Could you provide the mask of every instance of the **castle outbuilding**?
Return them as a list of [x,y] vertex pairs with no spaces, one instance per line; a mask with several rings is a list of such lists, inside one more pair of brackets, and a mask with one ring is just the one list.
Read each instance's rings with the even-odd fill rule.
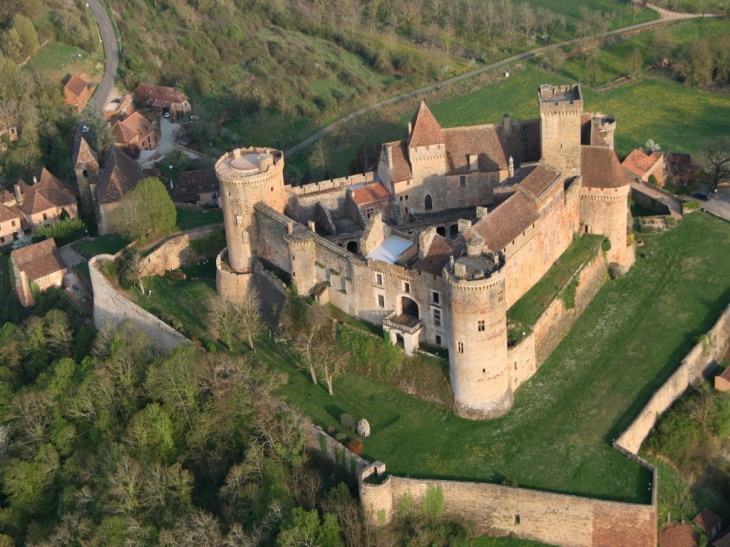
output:
[[457,414],[473,419],[494,418],[510,410],[515,389],[536,371],[535,360],[511,355],[507,337],[507,310],[543,276],[580,233],[604,235],[611,243],[605,257],[615,270],[628,270],[635,257],[627,236],[629,224],[628,199],[630,179],[612,149],[616,120],[606,115],[584,113],[580,86],[541,86],[537,91],[540,119],[513,122],[507,114],[499,124],[443,129],[423,102],[408,127],[406,140],[382,144],[377,171],[295,187],[284,184],[284,153],[268,148],[240,148],[220,157],[215,167],[220,186],[228,248],[217,258],[217,289],[221,296],[235,301],[243,295],[256,268],[265,268],[288,277],[301,295],[314,294],[349,314],[383,326],[390,339],[410,353],[423,344],[448,349],[451,381]]

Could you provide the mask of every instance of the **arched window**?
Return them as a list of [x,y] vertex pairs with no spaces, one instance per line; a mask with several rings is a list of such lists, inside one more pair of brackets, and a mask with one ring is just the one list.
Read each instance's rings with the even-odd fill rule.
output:
[[357,254],[358,250],[358,245],[356,241],[351,241],[347,243],[347,250],[352,253]]
[[432,210],[433,206],[432,198],[430,195],[426,195],[425,200],[425,210]]

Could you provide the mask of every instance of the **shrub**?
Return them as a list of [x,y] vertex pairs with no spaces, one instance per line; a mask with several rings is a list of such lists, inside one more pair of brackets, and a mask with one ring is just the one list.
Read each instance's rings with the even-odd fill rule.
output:
[[658,181],[656,177],[653,174],[649,176],[648,181],[649,183],[654,185],[658,185]]
[[359,436],[366,438],[370,436],[370,423],[364,418],[358,421],[356,431]]
[[363,450],[364,447],[363,442],[357,439],[353,439],[347,443],[346,447],[352,452],[359,455]]
[[602,243],[602,249],[604,252],[608,252],[611,248],[611,242],[607,237]]
[[340,417],[340,423],[347,429],[354,432],[356,430],[358,422],[354,417],[344,412]]
[[422,510],[425,516],[440,516],[443,510],[444,498],[442,489],[439,487],[435,487],[429,486],[422,502]]
[[31,238],[34,243],[49,239],[54,239],[57,247],[61,247],[82,237],[86,230],[86,226],[82,220],[78,218],[69,218],[65,220],[60,220],[50,225],[38,227],[33,233]]
[[217,353],[217,347],[214,342],[210,342],[207,346],[207,351],[214,354]]
[[700,203],[696,201],[687,201],[682,203],[682,209],[683,213],[690,211],[695,210],[700,208]]
[[335,435],[335,439],[339,442],[342,442],[346,440],[347,438],[347,434],[340,432]]

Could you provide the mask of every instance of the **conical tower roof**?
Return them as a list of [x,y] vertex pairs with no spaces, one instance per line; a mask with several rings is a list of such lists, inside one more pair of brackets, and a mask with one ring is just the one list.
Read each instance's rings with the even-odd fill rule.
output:
[[422,101],[418,110],[411,121],[412,127],[410,138],[408,143],[409,147],[416,147],[440,144],[445,144],[445,140],[440,126],[424,101]]

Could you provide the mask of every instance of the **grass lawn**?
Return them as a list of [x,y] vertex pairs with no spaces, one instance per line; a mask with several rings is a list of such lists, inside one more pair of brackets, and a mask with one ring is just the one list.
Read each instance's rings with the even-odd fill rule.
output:
[[174,318],[187,328],[190,332],[184,333],[190,338],[207,339],[206,328],[206,312],[204,304],[209,297],[215,294],[215,281],[207,279],[203,280],[179,280],[158,276],[152,276],[144,279],[144,291],[151,291],[151,296],[141,296],[136,287],[128,292],[133,295],[133,300],[143,308],[166,321],[167,318]]
[[619,500],[649,502],[651,474],[613,449],[609,443],[632,421],[657,387],[674,371],[697,335],[707,331],[730,299],[725,273],[730,269],[730,255],[722,251],[730,242],[730,226],[703,212],[688,217],[674,230],[662,234],[642,236],[645,242],[635,266],[623,279],[608,281],[568,335],[535,376],[516,393],[515,407],[503,418],[486,422],[467,421],[351,373],[335,380],[335,397],[329,397],[321,386],[314,386],[288,363],[291,358],[269,346],[258,353],[274,367],[289,373],[290,383],[280,389],[283,397],[317,424],[338,426],[337,419],[342,412],[369,419],[374,434],[365,441],[364,457],[385,461],[390,472],[427,477],[501,482],[512,481],[527,487]]
[[111,233],[103,236],[99,236],[91,240],[78,241],[73,247],[88,259],[99,254],[115,254],[123,248],[130,242],[117,233]]
[[508,310],[508,320],[534,325],[541,314],[563,288],[577,269],[594,253],[604,240],[603,236],[588,235],[583,234],[572,243],[561,257],[539,281]]
[[549,545],[544,543],[522,539],[503,537],[495,538],[487,536],[484,536],[480,538],[471,540],[467,543],[469,547],[550,547]]
[[223,222],[223,213],[221,209],[213,209],[204,212],[181,208],[176,208],[177,212],[177,228],[182,231]]

